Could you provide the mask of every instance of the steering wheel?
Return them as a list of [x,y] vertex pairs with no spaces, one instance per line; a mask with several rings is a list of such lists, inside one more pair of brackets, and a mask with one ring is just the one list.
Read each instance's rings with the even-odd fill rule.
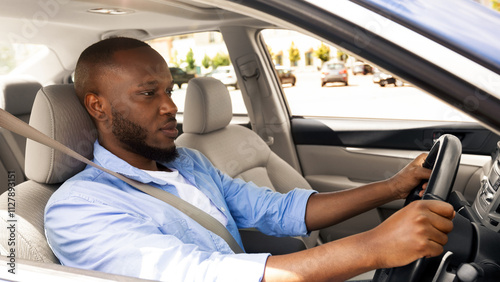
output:
[[[428,181],[427,187],[421,200],[436,200],[447,201],[452,189],[456,176],[460,160],[462,148],[460,140],[453,135],[445,134],[440,137],[434,144],[429,153],[423,165],[425,167],[432,169],[431,175]],[[413,282],[431,280],[432,276],[428,279],[422,277],[426,269],[433,268],[437,269],[440,259],[429,259],[421,258],[405,266],[387,269],[378,269],[375,274],[373,281],[378,282],[395,282],[404,281]],[[418,195],[422,188],[419,184],[408,196],[405,203],[405,206],[412,201],[420,198]]]

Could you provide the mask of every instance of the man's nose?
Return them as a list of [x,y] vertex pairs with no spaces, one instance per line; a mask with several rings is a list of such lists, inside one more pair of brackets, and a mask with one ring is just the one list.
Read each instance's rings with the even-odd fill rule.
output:
[[173,101],[170,95],[166,93],[165,95],[162,95],[161,103],[160,108],[160,114],[167,114],[174,115],[176,114],[178,110],[176,105]]

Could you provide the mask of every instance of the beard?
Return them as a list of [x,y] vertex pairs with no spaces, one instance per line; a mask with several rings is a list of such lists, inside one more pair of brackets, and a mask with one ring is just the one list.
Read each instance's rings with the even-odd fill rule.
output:
[[175,145],[169,148],[160,148],[148,145],[146,142],[147,134],[147,130],[141,126],[127,119],[112,107],[112,114],[113,118],[112,125],[112,132],[119,141],[128,146],[131,151],[144,157],[159,162],[170,162],[176,159],[179,155]]

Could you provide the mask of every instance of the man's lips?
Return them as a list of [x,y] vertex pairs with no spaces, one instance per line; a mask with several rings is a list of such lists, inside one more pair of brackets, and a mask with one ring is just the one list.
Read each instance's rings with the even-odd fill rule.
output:
[[176,138],[178,134],[177,126],[177,122],[174,118],[173,120],[168,121],[165,125],[160,128],[160,131],[168,137],[172,138]]

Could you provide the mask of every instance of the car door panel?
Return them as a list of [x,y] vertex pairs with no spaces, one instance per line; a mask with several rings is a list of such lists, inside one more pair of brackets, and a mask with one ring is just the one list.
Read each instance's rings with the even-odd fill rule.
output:
[[[479,188],[481,176],[490,159],[489,153],[493,152],[493,146],[498,140],[498,136],[472,123],[470,127],[458,126],[454,127],[451,123],[424,122],[420,123],[395,121],[381,121],[333,119],[324,120],[316,119],[293,118],[292,123],[292,131],[303,173],[313,188],[321,192],[334,192],[361,186],[368,183],[389,178],[405,166],[418,155],[428,151],[432,143],[432,134],[457,133],[462,141],[464,152],[453,190],[461,191],[471,203]],[[403,206],[404,200],[397,200],[321,231],[321,236],[324,241],[330,241],[371,229]]]
[[464,153],[488,155],[496,149],[496,143],[500,140],[499,136],[475,123],[464,123],[421,121],[379,120],[353,119],[318,119],[292,118],[292,132],[296,144],[323,145],[328,145],[352,147],[400,149],[417,150],[429,150],[435,140],[444,134],[453,134],[461,140]]

